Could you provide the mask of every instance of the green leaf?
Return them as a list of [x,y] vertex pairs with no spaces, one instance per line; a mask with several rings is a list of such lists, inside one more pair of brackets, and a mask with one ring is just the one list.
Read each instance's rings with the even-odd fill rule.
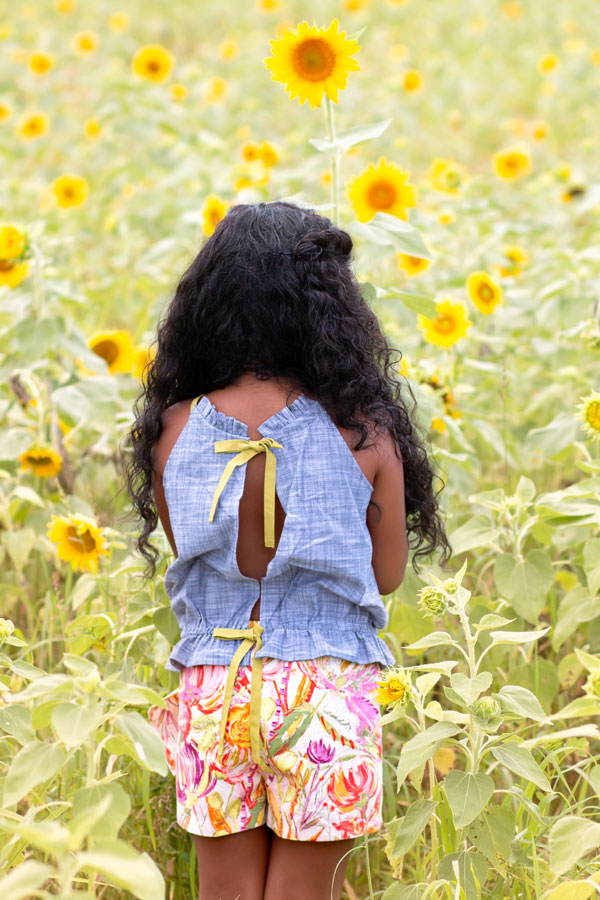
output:
[[545,635],[550,629],[547,627],[542,629],[522,632],[518,631],[494,631],[490,632],[494,644],[520,644],[534,641],[539,639]]
[[481,812],[494,793],[494,783],[491,777],[483,773],[475,774],[454,770],[445,777],[443,784],[452,813],[455,827],[463,827],[472,822]]
[[594,698],[589,696],[582,696],[572,701],[560,710],[549,717],[553,720],[561,720],[571,718],[590,718],[600,715],[600,700]]
[[546,596],[554,580],[554,571],[551,561],[545,552],[539,549],[534,549],[529,552],[524,560],[518,560],[509,554],[501,554],[497,557],[494,568],[494,579],[499,591],[509,602],[518,615],[533,624],[537,624],[540,613],[545,603]]
[[535,695],[526,689],[515,685],[505,685],[496,696],[505,710],[520,716],[527,717],[539,722],[547,722],[548,718]]
[[401,817],[395,832],[395,837],[392,854],[392,858],[403,855],[411,848],[425,828],[431,817],[432,811],[437,807],[437,802],[424,799],[419,799],[410,806],[405,816]]
[[432,256],[420,232],[412,225],[404,220],[392,215],[378,211],[368,223],[354,222],[349,226],[348,230],[365,239],[380,246],[392,246],[397,250],[416,257],[431,260]]
[[515,494],[515,497],[520,500],[523,505],[528,504],[534,499],[536,492],[534,482],[530,479],[522,475],[521,474]]
[[484,614],[479,622],[474,624],[473,627],[478,630],[486,630],[503,626],[509,624],[515,620],[514,618],[510,619],[494,614]]
[[97,840],[111,840],[117,837],[121,827],[128,817],[131,810],[131,801],[128,794],[118,782],[108,782],[78,789],[73,796],[73,814],[77,816],[106,797],[110,797],[110,804],[105,814],[90,829],[89,833]]
[[488,516],[481,514],[471,517],[468,521],[451,534],[449,538],[452,546],[453,557],[468,551],[482,546],[486,546],[496,539],[500,532],[499,528],[493,527]]
[[501,746],[492,747],[491,752],[497,761],[513,772],[531,782],[544,791],[552,791],[551,784],[541,768],[527,749],[512,743],[507,743]]
[[165,881],[159,869],[147,853],[138,853],[121,839],[96,844],[93,850],[79,853],[76,859],[79,870],[100,872],[113,883],[129,891],[140,900],[165,900]]
[[135,711],[131,711],[115,716],[114,723],[117,729],[130,738],[138,758],[144,767],[161,775],[167,775],[167,766],[163,741],[154,726]]
[[33,548],[36,538],[36,534],[34,530],[30,528],[23,528],[15,531],[5,531],[2,536],[2,542],[6,549],[16,569],[21,571],[28,559]]
[[356,126],[343,132],[338,133],[335,141],[312,138],[307,141],[320,152],[333,153],[342,155],[348,151],[351,147],[363,141],[376,138],[383,134],[393,120],[391,118],[379,122],[366,125]]
[[468,825],[466,831],[468,837],[471,842],[492,864],[502,875],[506,875],[506,863],[510,857],[512,840],[515,834],[515,814],[506,806],[493,806],[485,810]]
[[0,879],[0,885],[3,900],[25,900],[35,893],[55,871],[53,867],[34,860],[30,859],[19,864],[6,875]]
[[0,707],[0,728],[7,733],[13,735],[23,746],[36,739],[35,732],[31,726],[31,717],[28,709],[24,706],[12,704],[10,706]]
[[560,603],[557,619],[552,638],[552,647],[556,650],[570,637],[576,632],[581,624],[596,619],[600,614],[600,596],[591,596],[584,585],[578,584],[567,592]]
[[180,639],[180,627],[177,619],[170,607],[164,606],[158,609],[154,612],[152,620],[154,625],[161,634],[168,640],[171,645],[175,645]]
[[14,804],[27,795],[33,787],[53,777],[60,769],[64,761],[65,756],[61,747],[55,744],[44,743],[37,740],[20,749],[10,764],[4,783],[3,803],[7,806]]
[[463,898],[463,893],[467,900],[480,900],[484,895],[483,887],[487,879],[488,868],[483,855],[471,850],[448,854],[441,859],[438,870],[438,875],[454,884],[456,883],[456,877],[453,870],[453,862],[458,863],[458,877],[462,891],[452,896]]
[[462,731],[457,725],[447,722],[437,722],[418,734],[417,734],[406,742],[403,746],[397,768],[397,785],[398,791],[406,778],[408,773],[430,758],[446,741],[450,737]]
[[69,747],[75,747],[80,746],[97,726],[103,714],[102,706],[94,706],[82,705],[71,702],[64,702],[55,706],[51,715],[51,722],[58,738]]
[[578,862],[587,852],[600,846],[600,823],[576,816],[562,816],[551,828],[549,834],[549,868],[555,875],[562,875]]
[[597,897],[597,888],[589,881],[581,881],[576,881],[566,882],[558,885],[548,893],[545,900],[587,900],[592,897]]
[[578,427],[578,420],[571,413],[561,412],[545,426],[531,429],[526,436],[524,444],[525,450],[529,453],[536,450],[541,450],[550,460],[577,439]]
[[413,312],[422,314],[429,318],[435,318],[437,315],[436,302],[428,295],[423,295],[397,289],[389,292],[386,296],[393,298],[397,298],[402,302],[405,307]]
[[492,682],[492,676],[490,672],[485,671],[480,673],[472,679],[461,673],[452,674],[450,678],[451,687],[464,701],[467,706],[471,706],[474,701],[479,697],[479,695],[489,688]]
[[437,646],[448,645],[458,646],[457,642],[453,639],[449,633],[444,631],[431,632],[431,633],[416,641],[401,648],[407,651],[413,650],[422,650]]
[[46,674],[42,675],[21,691],[13,694],[11,699],[14,701],[21,701],[28,700],[72,689],[73,685],[73,679],[69,675],[57,673],[55,674]]
[[98,666],[92,661],[84,657],[69,653],[65,653],[63,656],[63,663],[67,669],[77,675],[84,676],[99,674]]

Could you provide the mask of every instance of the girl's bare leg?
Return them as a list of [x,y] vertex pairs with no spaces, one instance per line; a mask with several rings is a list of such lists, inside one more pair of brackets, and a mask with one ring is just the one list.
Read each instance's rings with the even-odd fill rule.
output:
[[273,834],[264,896],[264,900],[339,900],[351,849],[355,846],[356,839],[317,842],[284,839]]
[[[272,832],[265,824],[246,831],[218,837],[207,837],[192,835],[194,839],[198,864],[199,891],[198,900],[263,900],[264,894]],[[280,897],[286,897],[285,891]]]

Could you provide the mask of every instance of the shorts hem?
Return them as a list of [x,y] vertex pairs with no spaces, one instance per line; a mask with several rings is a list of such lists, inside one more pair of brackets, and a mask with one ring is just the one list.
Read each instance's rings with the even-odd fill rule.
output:
[[[232,829],[232,831],[216,833],[214,829],[207,833],[196,831],[190,828],[186,828],[182,823],[178,821],[178,825],[186,832],[193,835],[212,838],[221,837],[225,837],[230,834],[237,834],[245,832],[249,832],[265,824],[278,838],[297,842],[310,843],[338,841],[349,839],[336,832],[324,832],[315,838],[301,838],[290,835],[283,835],[278,832],[276,828],[264,821],[260,823],[243,828]],[[366,834],[375,834],[379,832],[383,829],[383,823],[375,827],[368,828],[358,834],[351,836],[351,839],[363,838]]]

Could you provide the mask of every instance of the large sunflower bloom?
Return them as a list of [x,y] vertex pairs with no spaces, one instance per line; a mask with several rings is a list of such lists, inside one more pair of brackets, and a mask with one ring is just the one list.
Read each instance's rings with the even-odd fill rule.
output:
[[427,342],[443,348],[449,348],[461,338],[466,335],[468,329],[472,324],[467,315],[467,310],[462,302],[446,299],[436,303],[436,310],[438,314],[435,318],[431,319],[421,314],[417,314],[417,325]]
[[491,314],[496,306],[503,302],[502,290],[490,277],[485,271],[477,271],[472,273],[468,276],[466,284],[469,297],[478,310],[486,315]]
[[408,703],[412,696],[412,684],[410,676],[402,667],[396,666],[387,668],[382,674],[377,683],[378,686],[375,690],[375,700],[380,704],[384,704],[393,709],[404,709]]
[[22,470],[30,470],[33,474],[43,478],[48,478],[56,475],[60,472],[62,465],[62,457],[52,447],[44,445],[45,446],[34,446],[20,454],[19,459]]
[[25,237],[22,231],[11,223],[2,223],[0,226],[0,259],[5,260],[16,258],[20,256],[25,248]]
[[105,546],[105,539],[96,523],[84,516],[77,514],[72,514],[67,517],[61,517],[53,514],[49,523],[47,536],[56,546],[59,559],[70,563],[74,571],[86,569],[94,574],[98,573],[98,555],[105,555],[109,553]]
[[406,208],[416,206],[418,194],[416,187],[407,183],[410,173],[381,156],[376,164],[372,163],[348,184],[348,195],[359,221],[364,222],[369,221],[379,211],[392,215],[405,220],[407,217]]
[[124,329],[98,333],[89,340],[88,344],[94,353],[102,358],[107,362],[110,374],[117,372],[129,372],[132,368],[135,357],[134,346],[130,333]]
[[319,29],[315,26],[309,26],[306,21],[298,25],[296,31],[287,28],[280,38],[269,42],[274,55],[264,60],[273,80],[283,82],[291,100],[297,97],[301,106],[307,99],[313,109],[321,104],[324,94],[334,102],[338,103],[338,90],[345,90],[349,70],[359,70],[360,66],[351,56],[359,50],[360,46],[356,41],[345,39],[345,32],[338,32],[338,20],[334,19],[327,29]]

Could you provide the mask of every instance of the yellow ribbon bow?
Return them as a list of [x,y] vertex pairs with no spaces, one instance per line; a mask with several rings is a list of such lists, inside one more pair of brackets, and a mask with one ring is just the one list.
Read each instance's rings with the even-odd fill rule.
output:
[[228,462],[222,474],[213,496],[212,505],[208,522],[212,522],[220,495],[235,467],[245,464],[249,459],[261,452],[266,453],[264,484],[264,546],[273,548],[275,544],[274,534],[275,512],[276,462],[276,457],[270,448],[276,447],[281,449],[283,445],[271,438],[266,437],[259,440],[234,439],[214,442],[215,452],[222,452],[229,453],[239,451],[235,457]]
[[252,656],[251,691],[249,726],[252,758],[262,771],[271,772],[261,758],[260,753],[260,723],[262,668],[263,658],[255,658],[255,651],[263,646],[261,635],[264,629],[257,621],[251,620],[249,628],[243,629],[214,627],[213,632],[213,637],[223,639],[243,639],[233,657],[229,668],[225,691],[217,756],[217,760],[221,763],[223,750],[226,725],[233,693],[233,686],[240,661],[251,646],[255,645]]

